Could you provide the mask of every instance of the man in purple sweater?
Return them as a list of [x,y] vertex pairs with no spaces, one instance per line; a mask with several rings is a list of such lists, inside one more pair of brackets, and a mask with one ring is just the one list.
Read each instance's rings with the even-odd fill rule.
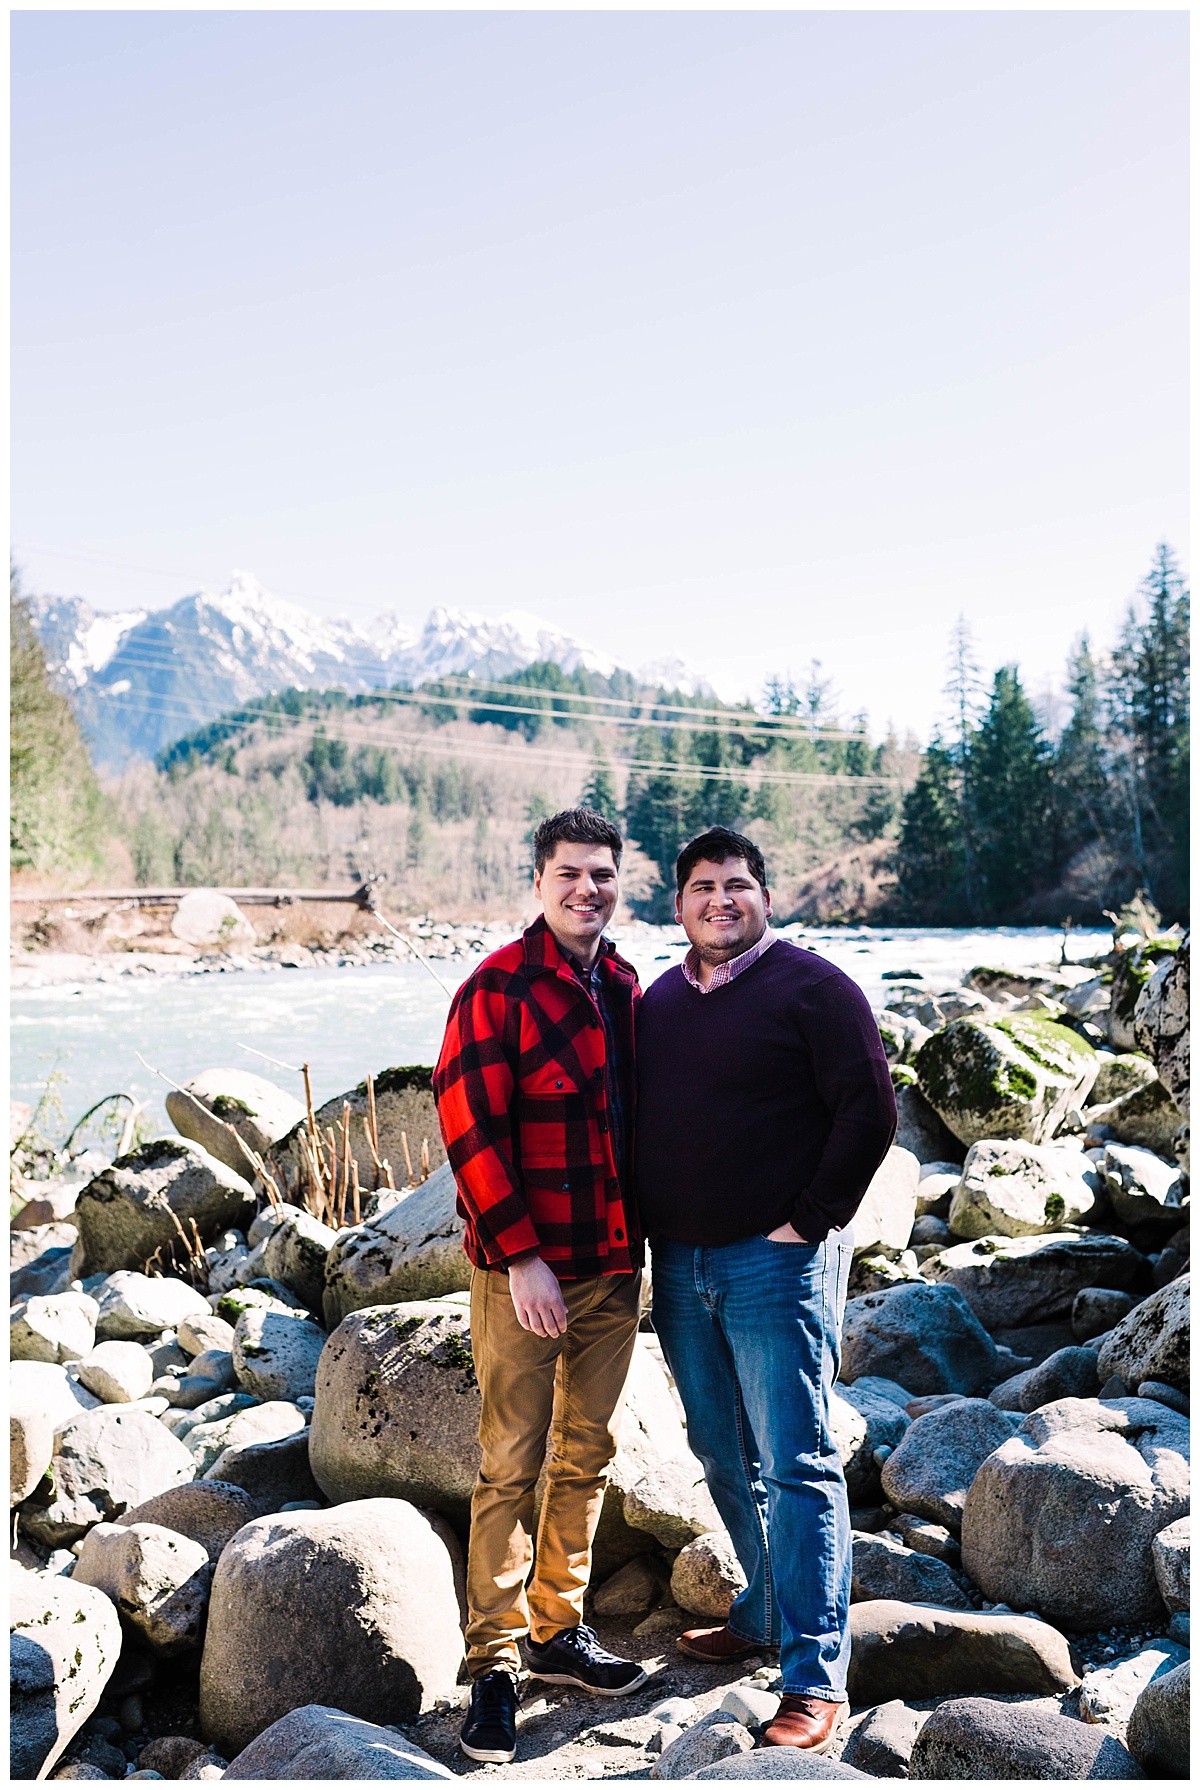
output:
[[836,967],[772,934],[764,858],[749,839],[719,826],[691,841],[677,859],[677,912],[692,946],[686,959],[643,994],[638,1025],[637,1187],[643,1225],[653,1249],[653,1322],[685,1406],[689,1437],[748,1580],[722,1627],[688,1630],[678,1644],[694,1657],[721,1663],[779,1646],[783,1695],[764,1742],[823,1752],[831,1745],[846,1703],[851,1537],[845,1483],[828,1416],[852,1251],[849,1224],[895,1133],[896,1109],[886,1057],[871,1009],[858,987]]

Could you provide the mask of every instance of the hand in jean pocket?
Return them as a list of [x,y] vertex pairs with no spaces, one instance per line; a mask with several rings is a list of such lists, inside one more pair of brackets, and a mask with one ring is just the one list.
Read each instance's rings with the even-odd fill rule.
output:
[[786,1222],[765,1235],[768,1240],[780,1243],[792,1243],[810,1246],[807,1239],[800,1235],[795,1229],[790,1222]]

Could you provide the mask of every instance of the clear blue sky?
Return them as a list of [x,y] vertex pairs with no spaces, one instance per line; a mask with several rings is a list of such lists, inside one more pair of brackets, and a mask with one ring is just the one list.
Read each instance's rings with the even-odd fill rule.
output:
[[418,622],[433,603],[532,610],[628,660],[682,653],[731,694],[820,656],[847,705],[927,734],[938,711],[949,627],[965,611],[987,667],[1017,657],[1034,688],[1056,673],[1081,627],[1107,645],[1158,538],[1185,554],[1187,16],[1181,12],[329,13],[24,12],[13,15],[13,517],[17,556],[33,588],[82,594],[100,608],[163,604],[243,568],[318,611],[360,618],[389,607]]

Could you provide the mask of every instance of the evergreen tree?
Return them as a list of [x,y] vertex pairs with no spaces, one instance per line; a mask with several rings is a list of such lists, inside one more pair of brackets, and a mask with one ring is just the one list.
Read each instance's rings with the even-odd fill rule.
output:
[[10,574],[10,866],[73,876],[96,873],[103,866],[110,818],[76,720],[67,699],[53,685],[14,570]]
[[1164,542],[1156,548],[1153,563],[1128,614],[1113,658],[1109,689],[1117,778],[1131,852],[1144,885],[1164,908],[1186,913],[1189,839],[1188,784],[1190,750],[1189,593],[1171,550]]
[[926,752],[916,783],[904,798],[896,864],[898,882],[894,905],[898,917],[905,922],[948,925],[961,923],[963,917],[965,860],[960,807],[960,772],[953,752],[936,737]]
[[1043,733],[1022,686],[1015,664],[996,671],[989,707],[970,746],[969,773],[974,823],[978,830],[977,865],[985,917],[995,921],[1015,915],[1034,892],[1045,885],[1052,863],[1050,832],[1050,755]]
[[956,771],[956,789],[961,833],[963,898],[966,918],[978,919],[981,909],[980,878],[977,863],[976,819],[971,778],[971,749],[980,707],[982,681],[972,636],[964,615],[960,614],[951,635],[948,679],[944,690],[951,708],[952,742],[949,755]]
[[594,754],[589,774],[580,797],[580,804],[608,818],[616,814],[618,807],[616,780],[610,762],[598,749]]
[[1111,823],[1111,794],[1100,666],[1092,652],[1089,637],[1085,632],[1072,652],[1067,668],[1067,686],[1072,702],[1071,715],[1062,733],[1053,763],[1055,861],[1060,868],[1085,845],[1104,836]]

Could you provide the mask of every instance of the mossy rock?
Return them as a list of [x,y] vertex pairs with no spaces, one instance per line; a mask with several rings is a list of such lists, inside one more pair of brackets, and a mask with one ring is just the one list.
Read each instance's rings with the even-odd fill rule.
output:
[[1068,1111],[1082,1105],[1099,1069],[1095,1051],[1086,1040],[1048,1017],[1021,1013],[992,1023],[964,1017],[937,1031],[920,1049],[915,1064],[921,1092],[951,1132],[965,1146],[987,1139],[1019,1139],[1039,1143],[1049,1140]]
[[1146,941],[1119,956],[1113,975],[1110,1015],[1110,1039],[1119,1050],[1132,1050],[1138,1047],[1134,1027],[1134,1016],[1138,998],[1163,959],[1176,953],[1182,941],[1178,936],[1164,935]]
[[[446,1160],[432,1092],[432,1070],[429,1066],[413,1065],[383,1069],[373,1078],[381,1157],[390,1163],[397,1188],[409,1183],[401,1135],[406,1138],[415,1176],[421,1176],[421,1144],[427,1142],[431,1172]],[[369,1191],[376,1183],[365,1127],[368,1105],[366,1081],[326,1102],[314,1115],[321,1133],[332,1127],[340,1143],[343,1106],[349,1104],[351,1112],[350,1139],[352,1155],[357,1163],[361,1188]],[[300,1164],[300,1136],[307,1128],[304,1120],[277,1145],[273,1153],[278,1162],[294,1175]]]

